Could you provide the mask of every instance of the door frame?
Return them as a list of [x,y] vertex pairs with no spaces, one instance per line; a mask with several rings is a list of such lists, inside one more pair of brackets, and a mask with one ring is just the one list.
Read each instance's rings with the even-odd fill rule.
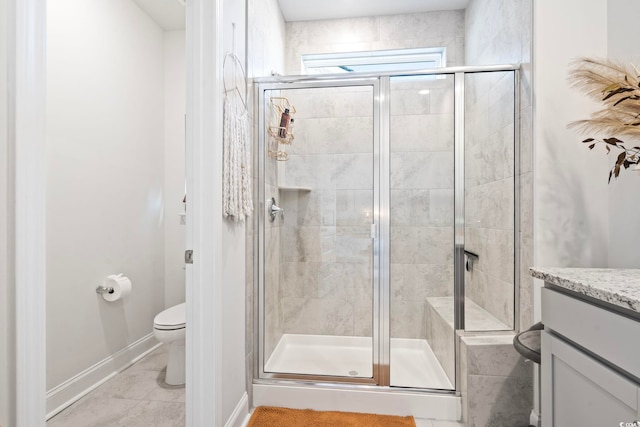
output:
[[[222,163],[222,107],[216,95],[222,91],[222,0],[188,0],[186,5],[187,111],[187,133],[186,144],[187,186],[191,189],[187,209],[187,247],[194,249],[194,264],[187,267],[187,345],[186,353],[187,399],[186,408],[187,426],[223,425],[221,377],[222,369],[222,340],[221,261],[222,246],[219,239],[222,222],[219,179]],[[15,260],[15,418],[17,427],[45,426],[46,362],[46,231],[45,226],[46,72],[46,0],[7,0],[8,22],[9,152],[14,155],[8,161],[13,174],[9,189],[15,196],[15,243],[9,256]]]
[[[254,293],[257,297],[255,306],[254,327],[258,333],[254,335],[254,349],[258,348],[254,376],[257,382],[265,381],[291,380],[342,383],[361,386],[388,385],[389,373],[389,352],[384,350],[389,346],[381,345],[389,336],[380,320],[389,315],[384,309],[385,301],[382,296],[386,274],[383,270],[384,248],[384,241],[388,242],[383,233],[388,232],[388,215],[384,214],[386,207],[381,189],[384,185],[381,176],[381,171],[388,170],[388,166],[382,164],[381,147],[388,146],[387,138],[379,125],[381,114],[388,110],[388,100],[381,95],[382,85],[380,77],[376,74],[368,77],[342,75],[337,78],[315,78],[311,76],[264,78],[254,79],[254,109],[259,113],[254,125],[254,151],[257,155],[254,166],[258,176],[258,199],[261,207],[257,216],[256,238],[254,240],[254,254],[258,255],[255,267],[257,278],[254,283]],[[265,225],[267,220],[264,202],[273,195],[266,194],[264,177],[266,168],[265,162],[268,157],[266,142],[266,122],[268,114],[264,106],[266,102],[265,91],[334,88],[359,87],[372,87],[373,114],[372,185],[373,223],[376,227],[372,245],[372,351],[372,377],[352,377],[348,376],[283,373],[270,373],[264,371],[265,359],[263,340],[265,333],[265,316],[259,314],[265,313],[265,300],[264,285],[266,252],[264,246]]]

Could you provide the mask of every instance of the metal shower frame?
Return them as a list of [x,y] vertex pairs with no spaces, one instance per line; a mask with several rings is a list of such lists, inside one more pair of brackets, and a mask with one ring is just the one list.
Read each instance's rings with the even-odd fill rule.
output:
[[[452,394],[460,391],[458,340],[455,340],[455,390],[398,387],[390,385],[390,226],[388,213],[390,205],[390,143],[389,124],[390,104],[390,78],[435,75],[454,75],[454,308],[454,332],[465,329],[464,301],[465,227],[464,206],[465,74],[492,72],[513,72],[514,91],[514,331],[519,331],[520,305],[520,244],[519,240],[520,200],[520,64],[503,65],[451,67],[409,72],[330,74],[322,75],[282,76],[254,79],[253,103],[256,120],[254,120],[254,170],[258,177],[256,192],[257,196],[253,243],[254,263],[254,332],[254,363],[253,384],[293,383],[329,387],[359,388],[402,392],[411,391]],[[374,169],[374,223],[378,225],[377,237],[373,242],[373,378],[365,378],[264,372],[264,346],[262,342],[264,335],[264,292],[264,241],[267,194],[265,190],[266,128],[264,107],[266,90],[372,86],[374,99],[374,147],[373,151]]]

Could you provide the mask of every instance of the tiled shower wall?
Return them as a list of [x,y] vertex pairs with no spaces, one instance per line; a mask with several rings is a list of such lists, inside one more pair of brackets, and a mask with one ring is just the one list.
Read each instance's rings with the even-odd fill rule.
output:
[[287,23],[286,71],[293,75],[301,74],[301,55],[340,52],[352,52],[378,50],[432,47],[446,47],[447,66],[460,65],[464,64],[464,10],[419,13],[344,19],[295,22]]
[[[531,292],[532,280],[527,271],[532,262],[532,140],[531,78],[531,27],[532,19],[531,0],[471,0],[466,11],[466,64],[521,63],[520,85],[516,89],[520,94],[520,152],[519,160],[520,170],[518,175],[520,200],[519,207],[519,235],[515,236],[519,246],[520,283],[519,298],[519,317],[520,329],[526,329],[531,324]],[[461,347],[461,391],[463,403],[463,420],[467,426],[491,425],[497,427],[529,424],[529,414],[533,399],[531,370],[513,369],[516,361],[521,365],[522,358],[518,359],[512,350],[510,336],[506,336],[506,342],[502,344],[465,342]],[[495,203],[491,199],[484,203],[486,215],[501,215],[491,205]],[[502,290],[488,282],[483,293],[497,293]],[[495,102],[498,97],[491,94],[486,103]],[[472,363],[478,355],[477,362],[485,359],[491,363]],[[501,360],[500,369],[496,369],[495,361]]]
[[370,235],[373,207],[373,90],[371,86],[359,87],[286,90],[281,92],[297,110],[295,117],[295,138],[290,146],[286,147],[290,160],[279,164],[279,197],[286,214],[281,228],[279,320],[284,333],[353,336],[372,336],[372,240]]
[[[286,210],[279,237],[274,234],[280,225],[267,225],[265,241],[273,261],[279,250],[282,262],[265,276],[270,283],[280,274],[280,285],[273,283],[265,292],[266,339],[265,346],[267,359],[283,333],[296,333],[367,336],[371,334],[372,307],[370,216],[373,207],[371,151],[373,147],[372,96],[357,90],[333,89],[281,93],[297,108],[294,144],[287,149],[290,160],[277,165],[269,158],[267,167],[280,168],[278,185],[282,187],[307,186],[311,191],[278,190],[268,181],[269,190]],[[426,338],[425,296],[450,296],[453,272],[449,264],[452,248],[452,229],[447,220],[452,201],[452,153],[448,164],[440,159],[453,145],[453,111],[444,111],[452,101],[445,89],[446,81],[427,83],[435,90],[429,96],[419,95],[417,88],[399,84],[392,110],[395,126],[391,126],[396,174],[392,179],[394,205],[392,215],[392,230],[397,246],[392,258],[393,283],[392,336],[400,338]],[[447,47],[447,65],[461,65],[464,48],[464,11],[444,11],[418,14],[286,23],[286,69],[288,74],[300,74],[301,54],[441,46]],[[426,173],[420,160],[428,161],[434,168]],[[429,251],[421,250],[430,241]]]
[[[279,163],[278,189],[268,185],[268,198],[273,194],[285,210],[285,218],[267,226],[266,243],[280,241],[280,248],[268,246],[265,273],[267,355],[283,333],[355,336],[370,336],[372,332],[372,241],[370,235],[373,207],[373,93],[371,87],[286,90],[281,92],[296,108],[294,142],[288,147],[289,161]],[[448,296],[452,294],[453,274],[453,91],[452,78],[440,79],[431,78],[414,81],[393,81],[391,100],[391,274],[392,278],[391,335],[395,338],[426,338],[425,298],[433,296]],[[274,177],[269,160],[267,176]]]
[[[408,338],[425,339],[433,334],[445,335],[448,331],[432,331],[427,321],[426,297],[453,296],[453,216],[454,150],[453,76],[442,78],[433,77],[414,79],[399,78],[391,80],[390,111],[390,222],[391,226],[390,247],[391,306],[390,311],[390,333],[392,338]],[[453,336],[446,336],[445,340],[453,343]]]
[[[489,72],[466,75],[465,80],[466,103],[465,108],[465,249],[480,256],[471,270],[465,272],[465,295],[504,324],[501,329],[513,330],[514,306],[514,150],[514,81],[513,72]],[[474,325],[467,325],[467,330],[473,330]]]
[[[520,94],[520,134],[519,183],[520,205],[516,207],[519,211],[519,236],[515,236],[519,244],[520,270],[519,318],[520,328],[525,329],[531,325],[531,292],[532,280],[528,273],[528,269],[532,264],[532,237],[533,233],[532,218],[532,136],[531,123],[532,117],[530,88],[531,66],[531,0],[471,0],[466,10],[465,23],[465,64],[482,65],[509,63],[521,63],[520,85],[517,89]],[[500,281],[485,280],[479,287],[478,293],[486,295],[500,295],[504,290],[504,284]],[[508,203],[500,200],[498,192],[497,198],[483,201],[480,215],[488,216],[496,214],[495,205]],[[499,98],[505,98],[505,93],[491,93],[484,99],[490,109],[493,104],[495,110]],[[500,275],[504,277],[509,276],[509,271],[503,270]],[[505,127],[506,133],[511,131]]]

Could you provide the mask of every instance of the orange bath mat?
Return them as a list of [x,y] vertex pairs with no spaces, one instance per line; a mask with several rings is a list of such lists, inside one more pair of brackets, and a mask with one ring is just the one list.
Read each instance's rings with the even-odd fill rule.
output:
[[275,407],[261,406],[256,408],[247,426],[248,427],[361,427],[415,427],[416,425],[413,417],[409,416],[405,417],[358,413],[326,411],[301,410]]

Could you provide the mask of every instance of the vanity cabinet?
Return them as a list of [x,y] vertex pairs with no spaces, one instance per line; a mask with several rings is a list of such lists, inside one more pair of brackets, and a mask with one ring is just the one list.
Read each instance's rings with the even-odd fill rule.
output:
[[564,291],[548,282],[542,290],[542,320],[546,328],[542,333],[541,398],[542,427],[597,427],[640,426],[634,422],[640,419],[640,317],[636,317],[633,311],[626,312],[593,298],[584,298],[578,293]]

